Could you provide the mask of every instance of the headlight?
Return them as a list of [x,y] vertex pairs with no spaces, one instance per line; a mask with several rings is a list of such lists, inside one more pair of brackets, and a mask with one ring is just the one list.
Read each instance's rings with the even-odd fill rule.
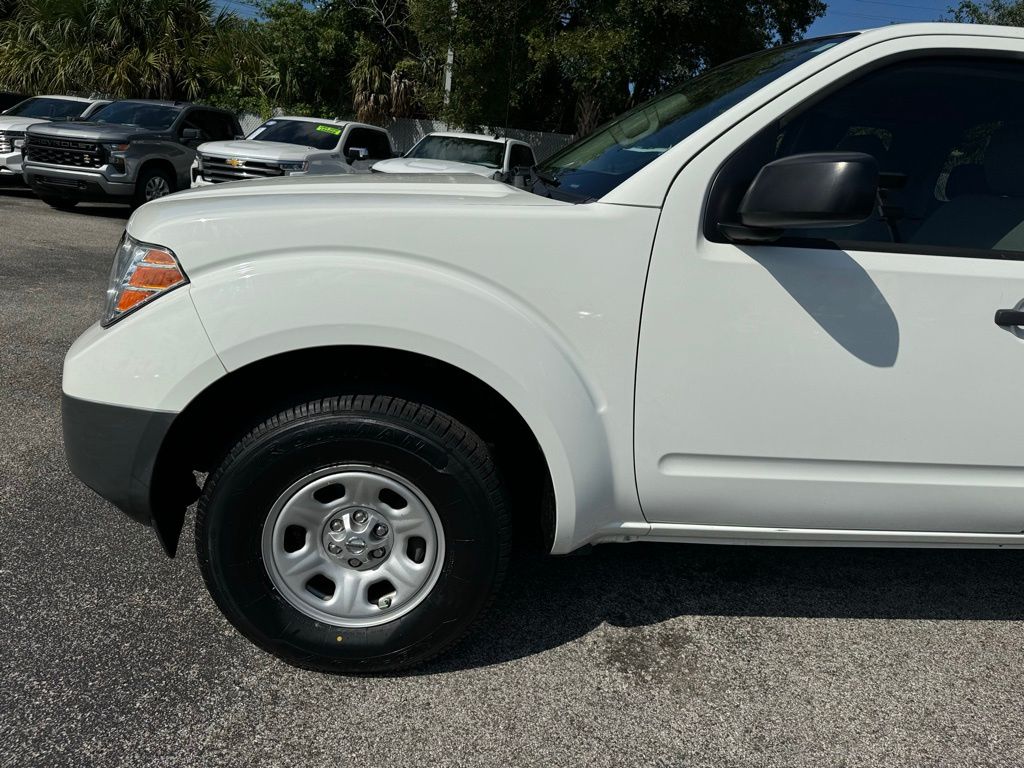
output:
[[20,131],[10,131],[4,132],[0,131],[0,139],[6,139],[11,144],[13,148],[20,148],[24,146],[25,140],[25,133]]
[[121,318],[163,294],[189,282],[175,256],[169,249],[136,241],[125,233],[116,251],[107,292],[105,311],[101,323],[103,327],[108,327]]
[[108,143],[104,145],[107,151],[109,163],[120,173],[125,173],[126,169],[126,161],[125,154],[130,146],[128,143]]
[[303,161],[299,162],[280,162],[279,166],[283,171],[290,172],[305,172],[308,168],[308,161]]

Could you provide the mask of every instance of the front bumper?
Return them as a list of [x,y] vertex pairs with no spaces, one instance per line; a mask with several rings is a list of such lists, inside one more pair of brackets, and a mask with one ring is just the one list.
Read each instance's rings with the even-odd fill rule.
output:
[[73,397],[63,393],[62,398],[62,421],[65,452],[72,472],[88,486],[138,522],[148,525],[153,523],[152,482],[157,455],[176,416],[172,413],[158,412],[94,402]]
[[108,166],[94,170],[76,169],[38,164],[28,161],[23,165],[25,180],[36,193],[42,196],[58,196],[78,200],[120,198],[130,198],[134,193],[134,183],[124,179],[110,179],[104,171]]
[[0,154],[0,174],[7,175],[9,174],[21,176],[23,168],[23,157],[20,149],[8,153]]

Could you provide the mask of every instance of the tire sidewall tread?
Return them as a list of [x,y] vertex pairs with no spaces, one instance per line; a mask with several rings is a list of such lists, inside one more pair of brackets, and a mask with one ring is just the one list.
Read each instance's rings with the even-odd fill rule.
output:
[[[508,508],[497,470],[483,441],[463,424],[429,406],[383,395],[344,395],[297,404],[266,419],[238,441],[204,485],[196,515],[196,547],[202,575],[213,598],[230,622],[254,643],[297,666],[329,672],[360,673],[398,670],[427,660],[453,646],[492,603],[507,566],[511,535]],[[445,560],[438,581],[426,599],[409,613],[383,625],[363,628],[343,628],[318,622],[291,607],[272,586],[260,556],[227,563],[227,551],[259,555],[258,542],[265,518],[278,495],[265,499],[252,520],[240,518],[239,508],[252,509],[251,495],[276,484],[282,492],[288,483],[274,473],[282,470],[290,478],[304,455],[330,451],[356,443],[400,474],[423,473],[408,479],[432,500],[445,528]],[[272,450],[298,441],[266,469],[259,463]],[[322,464],[361,463],[357,455]]]

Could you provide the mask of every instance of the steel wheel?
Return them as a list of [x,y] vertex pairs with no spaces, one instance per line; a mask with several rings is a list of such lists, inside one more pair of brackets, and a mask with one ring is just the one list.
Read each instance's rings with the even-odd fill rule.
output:
[[438,578],[444,558],[444,539],[440,519],[423,493],[406,480],[387,470],[363,465],[346,465],[321,470],[298,481],[284,492],[271,509],[262,531],[262,554],[266,571],[275,587],[291,606],[313,619],[339,627],[369,627],[389,622],[413,610],[429,593]]
[[196,548],[202,574],[214,600],[234,626],[252,641],[290,663],[331,672],[385,672],[408,667],[445,651],[468,631],[494,597],[503,576],[511,543],[509,514],[497,470],[485,443],[461,422],[430,406],[384,395],[343,395],[298,403],[257,424],[230,448],[205,482],[196,515]]

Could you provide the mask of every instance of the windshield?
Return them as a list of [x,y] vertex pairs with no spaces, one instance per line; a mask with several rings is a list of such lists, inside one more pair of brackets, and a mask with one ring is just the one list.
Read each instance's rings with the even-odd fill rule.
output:
[[98,111],[90,120],[99,123],[131,125],[150,130],[165,130],[171,127],[181,110],[179,107],[141,102],[122,101],[110,104]]
[[292,120],[269,120],[252,132],[247,138],[252,140],[280,142],[327,150],[335,148],[343,131],[343,126],[326,123]]
[[33,97],[20,102],[5,112],[5,116],[14,116],[58,120],[78,117],[89,107],[89,102],[69,99],[39,97]]
[[751,94],[813,57],[845,40],[850,36],[838,36],[807,41],[758,53],[724,64],[663,93],[608,123],[592,134],[570,145],[538,166],[540,182],[552,196],[574,201],[594,200],[603,196],[695,131]]
[[410,158],[431,159],[468,163],[498,169],[503,167],[505,143],[450,136],[427,135],[405,155]]

